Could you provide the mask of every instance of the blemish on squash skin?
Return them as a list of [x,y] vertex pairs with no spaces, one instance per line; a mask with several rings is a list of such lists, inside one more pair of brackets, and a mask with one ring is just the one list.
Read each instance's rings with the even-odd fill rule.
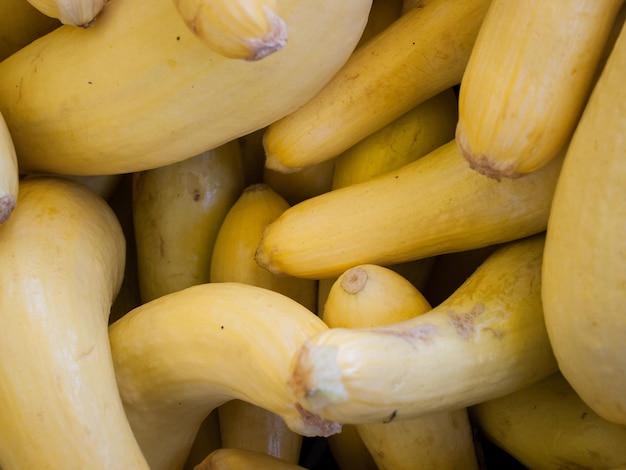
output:
[[393,421],[396,418],[397,414],[397,410],[394,410],[390,415],[389,417],[383,420],[383,423],[389,423]]
[[447,314],[458,335],[464,339],[471,338],[476,333],[475,322],[477,317],[484,313],[485,309],[484,304],[478,302],[471,311],[459,314],[458,314],[451,310],[448,311]]
[[438,331],[436,326],[429,324],[423,324],[425,325],[420,325],[413,328],[401,329],[387,329],[381,328],[376,330],[377,333],[392,335],[404,339],[411,341],[417,340],[426,342],[432,339],[432,338]]

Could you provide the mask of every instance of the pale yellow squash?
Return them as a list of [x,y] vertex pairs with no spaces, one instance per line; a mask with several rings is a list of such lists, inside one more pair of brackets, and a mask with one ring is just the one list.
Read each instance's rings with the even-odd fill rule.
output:
[[626,126],[626,90],[622,84],[626,67],[626,30],[622,29],[580,120],[568,150],[555,193],[548,226],[544,266],[543,298],[547,328],[562,373],[586,404],[603,418],[616,423],[626,424],[626,267]]
[[118,392],[107,332],[107,322],[111,305],[122,281],[124,266],[125,243],[121,228],[109,206],[86,187],[64,178],[38,177],[21,180],[20,199],[12,216],[0,229],[0,284],[2,291],[0,298],[0,464],[3,470],[62,469],[66,470],[103,469],[148,470],[148,466],[132,433]]

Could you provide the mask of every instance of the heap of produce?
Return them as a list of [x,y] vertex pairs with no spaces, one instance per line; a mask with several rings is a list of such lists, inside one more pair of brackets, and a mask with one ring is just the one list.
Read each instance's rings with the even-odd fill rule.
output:
[[0,470],[207,470],[212,469],[359,470],[626,469],[626,87],[626,2],[620,0],[85,0],[3,0],[0,13]]

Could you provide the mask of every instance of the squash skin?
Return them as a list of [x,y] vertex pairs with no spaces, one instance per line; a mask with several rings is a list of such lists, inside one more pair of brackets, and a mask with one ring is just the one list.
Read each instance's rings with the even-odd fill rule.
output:
[[557,372],[543,380],[516,392],[474,406],[469,409],[471,420],[487,438],[527,467],[536,470],[591,469],[608,469],[626,465],[626,426],[608,422],[592,411],[580,398],[561,374]]
[[134,233],[137,250],[138,277],[142,302],[147,302],[162,295],[177,291],[193,285],[209,282],[212,252],[218,232],[226,215],[244,188],[244,174],[240,148],[236,141],[232,141],[186,160],[132,174],[132,198]]
[[125,243],[120,225],[108,205],[85,186],[64,178],[48,177],[30,177],[20,182],[20,201],[10,219],[0,230],[0,256],[2,260],[0,310],[2,326],[0,334],[0,466],[5,470],[56,469],[107,469],[116,468],[148,470],[148,466],[133,436],[119,397],[108,340],[107,325],[110,307],[121,284],[124,268]]
[[559,155],[568,144],[593,85],[596,70],[623,0],[578,0],[574,2],[516,1],[493,0],[481,27],[461,82],[459,97],[459,120],[456,139],[463,155],[475,170],[492,178],[518,177],[537,170]]
[[524,178],[495,181],[472,170],[460,155],[455,141],[451,140],[428,154],[397,169],[360,183],[336,189],[293,205],[267,227],[255,255],[257,262],[268,270],[306,278],[321,279],[337,276],[350,267],[360,264],[374,264],[389,265],[506,242],[544,231],[546,227],[553,193],[563,157],[556,158],[540,170]]
[[[415,418],[382,423],[359,424],[355,426],[359,436],[380,470],[410,470],[415,468],[415,462],[419,462],[420,470],[456,469],[478,470],[478,466],[467,409],[461,408],[437,412]],[[332,328],[363,328],[380,326],[411,319],[432,309],[431,305],[418,289],[405,278],[391,269],[376,265],[360,265],[345,271],[331,287],[324,308],[322,319]]]
[[411,9],[374,37],[358,48],[345,64],[323,88],[300,108],[268,126],[264,136],[267,168],[283,172],[295,171],[333,158],[426,100],[460,82],[481,23],[491,0],[422,0],[419,8]]
[[21,170],[25,172],[42,171],[70,174],[98,174],[134,172],[186,159],[265,126],[294,110],[315,94],[346,61],[356,45],[367,20],[372,0],[322,0],[315,2],[293,1],[282,2],[282,16],[289,29],[289,43],[281,50],[259,61],[251,62],[226,58],[210,50],[191,32],[178,13],[172,0],[111,0],[88,31],[64,25],[25,47],[0,64],[0,109],[13,133]]
[[626,30],[622,29],[592,93],[569,146],[554,196],[548,227],[544,263],[543,299],[547,329],[562,373],[586,404],[605,420],[626,425],[626,357],[623,352],[626,341],[626,229],[626,95],[622,82],[626,63]]
[[301,406],[311,412],[340,423],[371,423],[414,418],[435,412],[461,408],[509,393],[542,379],[558,369],[546,333],[541,305],[541,259],[544,241],[541,234],[504,245],[491,255],[450,297],[430,311],[409,320],[373,328],[331,328],[308,339],[298,351],[291,370],[289,385]]
[[[317,282],[313,280],[300,279],[287,276],[277,276],[258,266],[254,261],[254,252],[264,227],[289,207],[288,202],[263,182],[247,186],[240,196],[227,213],[217,235],[211,260],[210,273],[211,282],[238,282],[265,288],[283,294],[313,311],[316,307]],[[290,430],[280,416],[242,400],[232,400],[218,408],[222,447],[253,450],[274,456],[297,465],[301,454],[302,436]],[[270,315],[266,320],[273,321]]]
[[211,282],[194,286],[162,296],[134,309],[109,326],[109,338],[121,397],[132,428],[152,470],[172,470],[182,468],[199,426],[209,413],[233,398],[246,401],[281,416],[292,431],[305,435],[329,435],[340,431],[341,426],[304,411],[298,407],[286,386],[289,365],[298,347],[309,337],[328,328],[315,314],[294,300],[268,289],[235,282]]

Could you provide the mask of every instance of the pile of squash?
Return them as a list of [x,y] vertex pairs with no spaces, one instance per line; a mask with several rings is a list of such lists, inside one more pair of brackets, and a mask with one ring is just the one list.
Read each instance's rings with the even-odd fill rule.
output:
[[624,0],[314,0],[4,0],[0,10],[0,470],[119,470],[322,469],[309,445],[321,442],[339,470],[492,470],[487,444],[527,469],[626,469],[626,103],[626,6]]

